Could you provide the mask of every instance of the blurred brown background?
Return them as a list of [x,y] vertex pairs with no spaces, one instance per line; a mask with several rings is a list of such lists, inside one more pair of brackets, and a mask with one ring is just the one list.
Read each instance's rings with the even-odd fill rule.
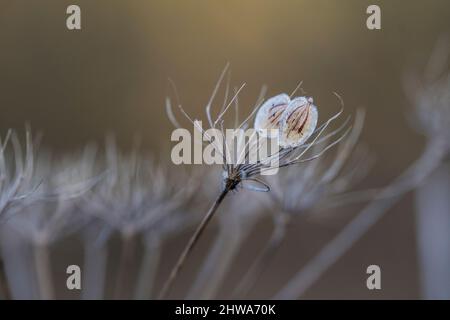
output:
[[[302,79],[304,89],[313,96],[321,112],[328,114],[337,108],[337,102],[331,91],[337,91],[343,96],[349,113],[361,106],[367,109],[367,120],[362,137],[377,157],[377,165],[361,187],[383,186],[419,155],[424,139],[409,128],[405,116],[408,112],[408,104],[403,92],[402,77],[406,69],[424,65],[438,36],[450,32],[450,1],[342,1],[318,0],[273,1],[257,0],[235,1],[151,1],[137,0],[123,1],[101,0],[53,1],[0,0],[0,129],[2,136],[9,127],[20,129],[28,122],[34,129],[44,132],[44,145],[59,151],[70,151],[92,140],[102,141],[105,133],[113,132],[122,146],[127,149],[135,135],[141,136],[145,147],[152,150],[168,150],[171,127],[164,110],[164,99],[168,93],[168,76],[177,84],[183,105],[192,115],[200,115],[219,74],[228,61],[231,65],[233,85],[239,86],[243,82],[248,83],[240,98],[242,115],[248,112],[263,84],[269,85],[268,95],[291,91]],[[410,197],[406,197],[308,292],[305,298],[419,298],[414,230],[414,215]],[[350,216],[348,208],[324,219],[313,219],[297,226],[298,231],[291,235],[265,278],[274,280],[260,283],[259,290],[276,292],[273,283],[280,283],[329,239]],[[380,264],[383,274],[382,283],[383,289],[379,292],[368,291],[365,286],[365,268],[371,264]],[[372,32],[366,28],[366,7],[371,4],[379,4],[382,11],[382,30]],[[82,31],[66,30],[66,9],[69,4],[78,4],[82,11]],[[242,250],[251,250],[258,247],[256,240]]]

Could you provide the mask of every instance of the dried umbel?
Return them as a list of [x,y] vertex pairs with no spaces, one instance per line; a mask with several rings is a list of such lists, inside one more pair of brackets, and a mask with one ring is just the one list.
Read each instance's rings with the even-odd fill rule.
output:
[[[263,96],[263,92],[250,115],[239,125],[238,116],[238,101],[237,97],[244,85],[239,88],[228,103],[227,99],[229,90],[227,84],[223,106],[215,120],[211,113],[211,105],[226,72],[225,68],[206,107],[206,115],[211,129],[220,128],[223,137],[222,141],[226,141],[224,115],[234,103],[236,114],[234,124],[234,130],[246,129],[250,120],[258,112],[255,122],[256,130],[281,128],[279,137],[280,143],[279,148],[266,157],[258,160],[257,162],[243,161],[232,163],[226,161],[231,149],[227,144],[217,145],[217,141],[210,138],[208,134],[202,127],[198,125],[198,121],[191,118],[178,102],[178,108],[187,119],[199,130],[209,143],[216,144],[216,148],[224,159],[223,170],[223,189],[203,219],[180,256],[160,294],[161,299],[166,295],[189,253],[197,242],[201,234],[223,200],[229,192],[248,184],[253,185],[249,189],[268,192],[271,188],[257,177],[273,170],[273,161],[276,160],[277,169],[299,163],[310,161],[319,157],[332,147],[341,141],[351,128],[347,126],[347,121],[337,129],[327,134],[323,135],[333,121],[337,119],[342,113],[342,109],[317,128],[317,109],[310,98],[301,97],[291,100],[285,95],[276,96],[259,107]],[[248,159],[252,153],[252,149],[259,148],[259,144],[250,142],[243,151],[244,160]],[[171,105],[168,99],[166,107],[169,118],[175,126],[179,128],[179,123],[175,119]],[[326,143],[325,147],[317,153],[311,153],[317,143]],[[268,136],[272,137],[271,132]],[[342,100],[338,97],[343,105]]]
[[41,152],[35,160],[35,168],[33,180],[39,181],[39,188],[35,190],[34,196],[23,200],[21,210],[16,210],[16,214],[8,220],[8,226],[23,234],[24,237],[28,238],[33,242],[47,244],[52,242],[58,239],[62,236],[66,236],[78,230],[86,222],[82,215],[77,212],[77,199],[87,192],[99,181],[99,177],[88,176],[83,173],[81,166],[82,161],[76,157],[58,158],[54,158],[48,153]]
[[[15,287],[13,282],[17,259],[22,255],[16,249],[24,239],[24,244],[31,245],[33,252],[31,261],[26,261],[27,265],[34,266],[36,279],[40,298],[49,299],[54,298],[54,289],[52,283],[51,267],[49,249],[50,245],[62,237],[66,236],[83,226],[84,220],[76,211],[75,199],[90,189],[95,183],[96,179],[92,177],[85,177],[81,160],[71,157],[62,159],[53,158],[49,152],[41,151],[37,153],[37,142],[31,140],[31,136],[28,130],[27,137],[26,166],[22,161],[19,141],[14,132],[11,137],[13,146],[15,146],[13,155],[7,154],[5,164],[15,164],[17,179],[20,183],[10,184],[11,167],[7,167],[4,190],[16,190],[19,194],[25,190],[31,190],[20,196],[9,193],[8,197],[3,198],[9,200],[1,226],[2,236],[13,241],[6,241],[2,242],[3,256],[8,282],[12,282],[11,291],[13,296],[22,295],[20,287]],[[33,294],[31,288],[26,296]]]
[[114,293],[115,298],[122,298],[128,294],[134,277],[129,274],[129,266],[135,258],[141,239],[146,249],[144,262],[137,278],[141,282],[136,290],[136,297],[142,298],[150,295],[150,276],[146,269],[150,261],[159,249],[159,245],[166,236],[187,225],[186,221],[190,218],[192,223],[196,221],[195,216],[189,214],[189,210],[179,208],[189,208],[189,204],[195,194],[196,186],[194,175],[181,168],[171,168],[162,161],[158,161],[154,156],[141,152],[136,144],[130,154],[120,151],[113,138],[109,137],[106,142],[105,153],[96,158],[92,157],[90,167],[95,171],[103,172],[101,181],[87,194],[79,201],[79,205],[83,212],[91,221],[84,230],[83,236],[85,248],[85,277],[91,281],[83,290],[83,299],[97,299],[103,295],[107,254],[106,242],[115,231],[120,236],[122,243]]
[[70,162],[51,159],[50,153],[39,149],[40,136],[33,138],[30,129],[27,128],[25,135],[25,148],[23,148],[18,134],[12,130],[8,131],[3,143],[0,141],[0,217],[7,218],[11,218],[15,213],[27,211],[33,205],[45,205],[51,202],[55,202],[67,200],[76,196],[85,191],[88,186],[93,181],[88,179],[83,180],[79,172],[74,175],[78,180],[76,182],[68,177],[67,173],[73,169],[75,162]]
[[[103,221],[113,229],[126,234],[135,234],[158,225],[162,220],[169,219],[171,214],[178,208],[184,206],[193,196],[196,184],[188,182],[195,179],[188,172],[180,169],[175,171],[167,166],[161,161],[157,161],[153,156],[140,153],[136,147],[129,155],[119,151],[113,138],[107,140],[105,156],[97,159],[97,167],[103,168],[99,171],[104,173],[101,181],[83,198],[82,208],[86,213]],[[187,187],[180,187],[179,180],[187,183]]]
[[[10,131],[0,151],[0,173],[1,177],[0,186],[0,214],[3,213],[3,218],[8,219],[8,226],[12,227],[28,238],[35,240],[45,238],[45,241],[51,241],[61,234],[62,229],[66,228],[73,229],[81,223],[81,219],[77,219],[77,224],[66,216],[72,214],[74,204],[72,200],[90,189],[98,181],[95,177],[86,175],[82,170],[81,161],[72,157],[61,159],[52,158],[51,154],[44,150],[39,150],[39,139],[32,139],[31,131],[27,129],[25,139],[26,143],[25,158],[17,133]],[[6,148],[9,140],[12,146],[10,150]]]
[[18,135],[15,131],[9,130],[3,140],[0,139],[0,219],[6,219],[22,208],[26,202],[36,198],[38,187],[39,189],[40,181],[36,177],[34,173],[35,169],[35,149],[38,144],[38,138],[34,142],[30,131],[27,127],[25,141],[25,154]]

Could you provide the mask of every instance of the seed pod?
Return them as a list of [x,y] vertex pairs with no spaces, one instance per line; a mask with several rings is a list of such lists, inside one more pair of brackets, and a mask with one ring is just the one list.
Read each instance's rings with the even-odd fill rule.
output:
[[267,100],[259,109],[256,116],[255,120],[254,127],[262,137],[269,137],[273,138],[267,130],[274,129],[280,129],[280,125],[283,114],[287,107],[290,101],[290,97],[286,94],[280,94]]
[[295,147],[304,143],[311,135],[314,131],[317,124],[318,116],[318,112],[316,106],[313,105],[313,99],[310,97],[297,97],[291,101],[282,116],[280,128],[280,147]]

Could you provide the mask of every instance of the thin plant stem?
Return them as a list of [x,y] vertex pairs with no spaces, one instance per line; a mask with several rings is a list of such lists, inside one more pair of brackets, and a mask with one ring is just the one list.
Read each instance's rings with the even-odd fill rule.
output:
[[415,188],[439,166],[445,155],[446,149],[446,141],[437,139],[428,144],[426,149],[422,155],[396,179],[386,187],[354,218],[329,242],[321,249],[319,253],[308,262],[298,273],[294,275],[284,287],[273,297],[276,299],[291,299],[296,298],[302,295],[341,257],[382,217],[384,213],[392,207],[396,202],[400,200],[405,193]]
[[418,254],[421,290],[421,298],[425,299],[450,300],[450,202],[448,196],[448,191],[450,188],[450,163],[443,163],[420,187],[415,190],[415,199],[417,246],[417,250]]
[[249,293],[249,292],[254,286],[261,275],[267,268],[283,242],[286,233],[286,229],[290,221],[287,213],[281,213],[276,223],[269,239],[264,248],[252,263],[240,281],[238,285],[231,296],[236,297],[242,297]]
[[129,291],[129,286],[131,282],[130,275],[130,271],[132,263],[134,259],[135,250],[136,242],[136,233],[123,233],[122,236],[122,247],[117,279],[115,290],[115,299],[123,299]]
[[48,243],[39,241],[35,244],[34,251],[35,265],[38,282],[39,292],[39,298],[42,300],[49,300],[54,298],[54,292],[50,260],[50,255],[48,245]]
[[212,218],[225,197],[231,189],[229,187],[225,187],[221,192],[215,201],[198,226],[194,233],[191,237],[186,246],[179,257],[168,278],[164,284],[158,298],[163,299],[167,295],[171,288],[179,272],[183,266],[185,261],[187,257],[191,252],[205,228]]
[[88,242],[86,242],[84,250],[84,285],[81,296],[83,300],[102,299],[104,294],[105,275],[108,256],[106,244],[104,243],[99,244]]
[[161,249],[159,243],[155,244],[144,243],[145,249],[136,285],[135,295],[135,299],[139,300],[143,300],[147,299],[152,298],[152,293],[157,269],[161,254]]
[[13,230],[7,229],[2,231],[1,239],[8,239],[8,241],[2,241],[1,246],[1,250],[3,258],[3,266],[7,283],[8,285],[11,299],[39,299],[36,275],[34,271],[34,258],[33,249],[28,241],[24,241],[23,237]]

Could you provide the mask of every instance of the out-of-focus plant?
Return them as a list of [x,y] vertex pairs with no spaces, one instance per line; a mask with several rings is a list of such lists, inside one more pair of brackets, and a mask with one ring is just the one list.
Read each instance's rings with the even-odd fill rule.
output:
[[[272,187],[273,217],[274,227],[268,241],[239,282],[234,292],[233,297],[245,295],[254,285],[262,273],[272,260],[284,240],[287,228],[294,219],[302,218],[309,212],[323,208],[328,208],[346,204],[350,202],[366,200],[374,195],[375,190],[368,190],[351,192],[350,189],[366,175],[373,162],[373,157],[369,155],[366,147],[357,143],[364,124],[365,111],[359,110],[356,115],[353,127],[350,133],[335,150],[335,152],[311,162],[305,163],[297,167],[292,167],[268,179]],[[317,153],[325,146],[316,145]]]
[[[73,199],[89,189],[95,182],[95,178],[84,178],[79,169],[73,172],[79,161],[72,162],[73,158],[67,159],[52,159],[49,152],[37,152],[38,143],[31,140],[30,130],[26,131],[26,165],[23,161],[18,137],[14,132],[11,137],[14,148],[13,158],[8,160],[16,166],[16,183],[12,183],[10,177],[5,178],[5,182],[10,183],[9,191],[5,191],[4,199],[9,199],[10,203],[5,206],[4,224],[2,230],[6,235],[2,244],[7,277],[11,279],[16,276],[18,265],[15,261],[21,261],[16,257],[22,253],[11,249],[18,245],[11,242],[26,240],[32,247],[32,251],[27,260],[20,262],[34,265],[36,272],[36,296],[46,300],[54,297],[49,251],[50,245],[57,240],[74,232],[82,225],[84,219],[76,214]],[[13,297],[25,297],[30,293],[11,287]],[[14,172],[7,169],[7,160],[3,160],[2,166],[6,172]],[[21,191],[21,195],[10,196]],[[11,280],[9,284],[14,285],[15,281]],[[28,190],[24,193],[21,188]],[[3,157],[8,159],[8,155]]]
[[448,38],[438,45],[431,57],[423,80],[413,75],[409,75],[406,79],[406,86],[412,109],[408,114],[412,114],[415,122],[413,128],[420,130],[426,136],[426,145],[420,157],[416,160],[403,172],[387,186],[382,189],[366,207],[360,212],[294,276],[290,280],[275,296],[276,299],[292,299],[300,296],[332,265],[356,243],[388,210],[408,192],[419,186],[439,167],[448,155],[450,150],[450,75],[447,70],[446,63],[448,56]]
[[[35,146],[32,140],[31,131],[27,128],[25,141],[25,149],[21,144],[18,136],[15,131],[9,129],[4,139],[0,139],[0,219],[1,227],[12,216],[24,206],[25,201],[35,196],[34,192],[38,188],[39,183],[33,184],[35,182],[33,178],[34,166]],[[0,278],[0,294],[7,297],[9,296],[8,289],[3,276],[4,261],[0,263],[2,276]],[[2,240],[0,237],[0,243],[2,247],[2,252],[6,251],[4,244],[4,236]]]
[[422,297],[426,299],[450,299],[450,220],[448,160],[448,153],[450,142],[450,75],[449,71],[450,43],[448,37],[442,37],[438,42],[429,60],[422,78],[413,72],[408,73],[406,80],[406,92],[415,110],[414,115],[411,120],[414,128],[425,135],[430,143],[439,141],[443,144],[447,143],[447,156],[433,173],[415,191],[416,217],[416,225],[420,276]]
[[[179,223],[186,223],[187,219],[196,220],[186,212],[182,212],[180,208],[187,207],[193,197],[197,182],[193,175],[181,170],[173,170],[162,164],[158,164],[156,159],[149,155],[142,155],[136,147],[129,155],[119,151],[113,139],[109,138],[106,144],[106,150],[104,159],[100,161],[100,167],[104,167],[106,174],[100,183],[81,200],[81,207],[84,213],[92,218],[92,223],[86,226],[85,235],[85,272],[88,286],[85,290],[83,297],[87,299],[98,299],[103,297],[104,281],[106,273],[107,250],[106,245],[110,235],[114,232],[118,232],[121,240],[121,251],[116,280],[114,297],[119,298],[129,297],[134,279],[130,275],[129,269],[132,263],[136,258],[136,249],[139,239],[143,240],[145,250],[142,265],[137,278],[136,298],[147,298],[150,293],[156,269],[154,265],[157,261],[159,254],[159,246],[164,237],[177,229]],[[187,185],[179,185],[181,180]]]
[[[25,151],[22,147],[18,136],[15,131],[9,129],[3,141],[0,140],[0,219],[6,219],[13,214],[24,205],[24,201],[36,196],[35,190],[39,187],[39,182],[35,181],[34,176],[35,162],[34,164],[35,152],[34,147],[39,143],[32,140],[31,131],[27,128],[26,133]],[[12,152],[7,154],[7,149],[10,144]]]

